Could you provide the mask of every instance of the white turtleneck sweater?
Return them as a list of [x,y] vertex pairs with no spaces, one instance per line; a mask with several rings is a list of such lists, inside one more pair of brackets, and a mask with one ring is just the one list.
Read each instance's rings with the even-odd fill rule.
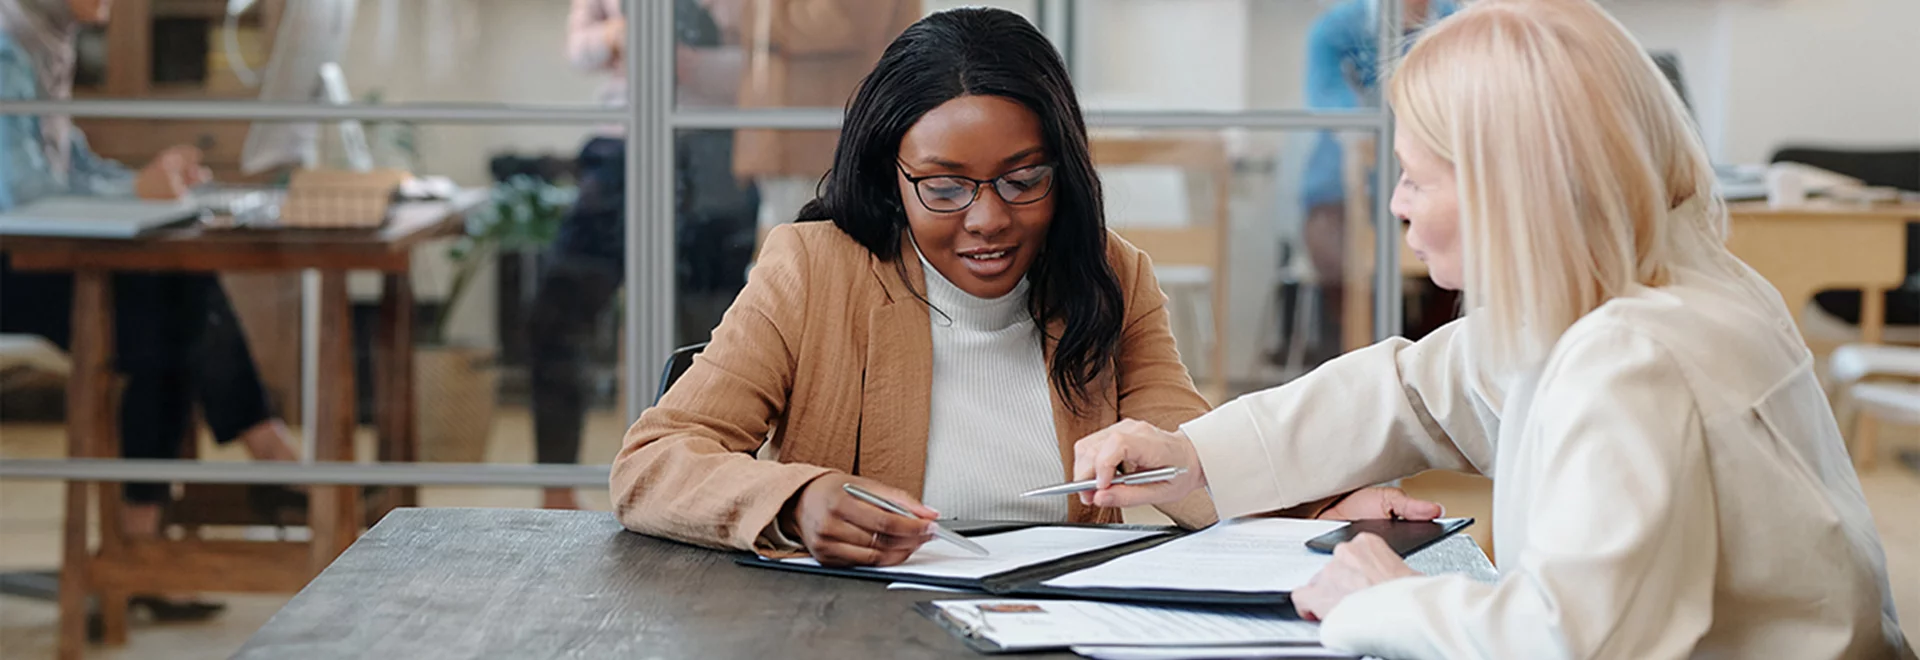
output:
[[1041,334],[1027,308],[1029,284],[1024,278],[1012,292],[995,299],[980,299],[960,290],[922,258],[931,318],[933,370],[923,502],[950,518],[981,520],[1065,521],[1068,514],[1066,497],[1019,499],[1020,492],[1060,482],[1065,472],[1059,450]]

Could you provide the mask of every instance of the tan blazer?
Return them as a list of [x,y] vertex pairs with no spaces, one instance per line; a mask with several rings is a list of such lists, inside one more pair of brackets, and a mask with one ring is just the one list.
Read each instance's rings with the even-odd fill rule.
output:
[[[929,427],[932,351],[929,310],[912,292],[925,290],[919,260],[906,260],[906,282],[893,261],[884,263],[829,222],[810,222],[774,227],[746,286],[713,334],[712,342],[658,405],[644,412],[628,433],[611,471],[612,501],[623,524],[635,531],[713,547],[771,549],[760,537],[791,497],[809,481],[831,470],[866,476],[913,493],[922,493]],[[1092,404],[1071,415],[1054,393],[1054,416],[1063,463],[1071,469],[1073,442],[1126,417],[1171,429],[1209,410],[1180,361],[1161,293],[1146,254],[1110,233],[1108,256],[1125,296],[1123,340],[1113,366],[1093,387]],[[1202,526],[1213,522],[1213,505],[1200,494],[1162,510],[1186,526]],[[1072,498],[1069,517],[1075,521],[1119,522],[1119,510],[1084,507]],[[754,459],[770,436],[772,461]],[[1050,361],[1055,342],[1047,340],[1044,351]],[[1057,337],[1061,324],[1050,323],[1048,334]]]

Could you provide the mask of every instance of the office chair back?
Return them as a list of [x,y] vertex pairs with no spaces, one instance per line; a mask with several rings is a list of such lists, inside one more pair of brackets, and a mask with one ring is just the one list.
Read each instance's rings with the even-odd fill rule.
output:
[[1774,152],[1771,162],[1794,162],[1819,168],[1862,180],[1867,186],[1887,186],[1920,193],[1920,148],[1873,150],[1847,150],[1789,146]]
[[708,342],[702,342],[675,349],[670,355],[663,369],[656,394],[655,405],[670,388],[691,366],[695,356],[700,353],[708,346]]

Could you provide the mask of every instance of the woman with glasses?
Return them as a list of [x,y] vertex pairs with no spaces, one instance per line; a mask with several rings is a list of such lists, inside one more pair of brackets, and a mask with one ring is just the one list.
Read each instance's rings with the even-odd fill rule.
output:
[[[1146,255],[1108,232],[1082,117],[1062,61],[1043,35],[1014,13],[964,8],[932,15],[903,32],[855,92],[822,194],[801,210],[799,222],[772,230],[746,287],[713,334],[712,343],[658,405],[642,414],[613,465],[611,489],[619,517],[631,530],[709,546],[751,549],[770,555],[806,553],[831,566],[900,564],[927,538],[928,519],[1119,522],[1120,511],[1083,505],[1073,498],[1020,499],[1018,493],[1066,479],[1074,440],[1126,417],[1174,426],[1208,411],[1178,357],[1161,293]],[[1328,507],[1332,499],[1295,508],[1297,515],[1433,517],[1440,508],[1386,489],[1367,489]],[[1212,522],[1212,504],[1201,494],[1161,508],[1182,525]],[[856,483],[912,510],[919,518],[893,514],[845,495],[846,483]]]

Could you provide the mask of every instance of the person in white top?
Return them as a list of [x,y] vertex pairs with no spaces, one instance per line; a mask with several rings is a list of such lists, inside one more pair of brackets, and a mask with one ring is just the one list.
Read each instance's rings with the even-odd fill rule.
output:
[[[1415,343],[1396,338],[1336,359],[1293,383],[1242,398],[1171,431],[1126,421],[1076,443],[1074,474],[1103,483],[1086,501],[1105,507],[1170,501],[1205,486],[1223,520],[1436,468],[1492,476],[1498,581],[1489,585],[1456,575],[1421,576],[1371,534],[1339,547],[1331,564],[1293,598],[1302,616],[1323,621],[1322,640],[1332,650],[1392,658],[1669,658],[1673,657],[1914,658],[1897,624],[1882,548],[1806,346],[1778,292],[1723,247],[1728,222],[1707,157],[1680,101],[1634,38],[1590,0],[1482,0],[1427,30],[1389,82],[1389,101],[1399,120],[1394,144],[1404,170],[1391,210],[1410,225],[1407,239],[1439,285],[1465,291],[1465,317]],[[1115,470],[1188,466],[1182,479],[1153,486],[1109,485]]]

